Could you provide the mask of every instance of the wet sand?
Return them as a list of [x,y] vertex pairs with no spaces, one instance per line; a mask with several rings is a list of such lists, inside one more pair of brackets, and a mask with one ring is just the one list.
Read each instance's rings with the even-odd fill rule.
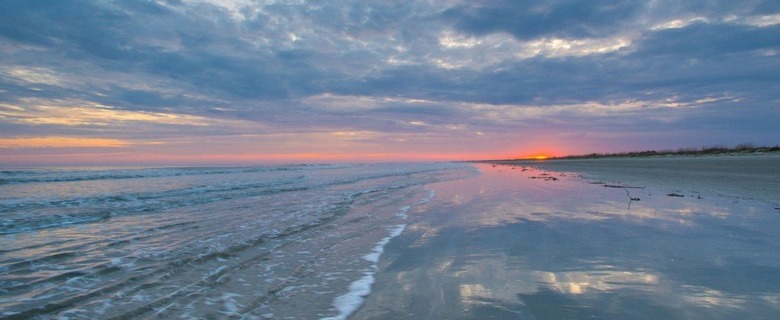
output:
[[[711,181],[729,181],[726,177],[716,177],[692,161],[682,159],[676,162],[664,162],[653,167],[657,173],[637,176],[596,175],[600,172],[614,173],[630,171],[638,162],[590,163],[547,166],[565,172],[544,170],[517,163],[506,165],[475,164],[483,174],[476,178],[432,184],[427,187],[436,192],[436,199],[409,212],[409,223],[404,233],[388,244],[380,262],[372,292],[351,319],[733,319],[737,318],[774,319],[780,311],[780,228],[780,214],[770,202],[772,195],[752,196],[742,188],[723,190]],[[762,180],[763,169],[745,166],[743,171],[724,168],[723,175],[761,182],[768,189],[774,182]],[[638,188],[607,188],[592,177],[631,185]],[[711,166],[732,164],[732,159],[704,160]],[[669,185],[679,190],[683,197],[667,195]],[[688,173],[688,177],[671,173],[677,167]],[[699,174],[705,181],[689,181]],[[777,160],[754,158],[756,162]],[[583,180],[581,171],[591,177]]]
[[627,183],[644,186],[651,186],[666,189],[670,192],[685,192],[706,193],[761,200],[780,205],[780,154],[761,155],[682,157],[614,158],[514,162],[514,164],[529,165],[547,170],[581,172],[591,179],[598,179],[606,181]]

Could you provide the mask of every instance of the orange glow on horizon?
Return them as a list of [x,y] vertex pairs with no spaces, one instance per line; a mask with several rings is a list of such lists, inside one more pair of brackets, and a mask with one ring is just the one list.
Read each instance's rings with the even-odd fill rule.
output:
[[546,160],[557,157],[557,155],[563,152],[554,152],[547,150],[537,150],[535,151],[524,153],[520,156],[513,157],[514,159],[529,160]]
[[417,154],[395,153],[356,153],[352,154],[344,153],[294,153],[292,154],[219,154],[196,156],[184,156],[179,159],[194,159],[225,162],[256,163],[263,162],[314,162],[318,161],[323,162],[391,162],[398,161],[402,162],[409,161],[415,162],[420,161],[464,161],[485,159],[484,156],[473,154]]
[[254,165],[277,164],[322,163],[367,163],[390,162],[436,162],[481,160],[502,158],[473,154],[417,154],[395,153],[335,153],[331,154],[319,153],[261,154],[179,154],[144,152],[138,152],[126,149],[121,152],[92,152],[82,149],[75,152],[58,152],[54,154],[9,154],[0,159],[0,168],[4,165],[99,165],[172,165],[176,166],[205,165]]
[[[338,150],[322,152],[321,148],[308,146],[309,152],[294,152],[294,148],[282,148],[292,152],[272,152],[278,150],[252,151],[245,147],[239,149],[237,145],[228,144],[223,148],[208,150],[191,145],[187,140],[149,141],[132,141],[112,139],[64,137],[52,136],[48,137],[25,137],[6,139],[0,139],[0,150],[6,149],[0,160],[0,165],[163,165],[183,166],[196,165],[246,165],[316,163],[366,163],[389,162],[435,162],[513,159],[545,160],[555,155],[546,147],[528,148],[524,153],[478,152],[420,152],[411,148],[404,150],[393,150],[396,148],[366,148],[362,150],[348,146],[333,148]],[[321,145],[334,145],[324,141]]]
[[51,137],[10,138],[4,138],[0,139],[0,148],[113,148],[126,147],[132,144],[126,141],[116,139],[98,138],[85,138],[63,137],[53,136]]

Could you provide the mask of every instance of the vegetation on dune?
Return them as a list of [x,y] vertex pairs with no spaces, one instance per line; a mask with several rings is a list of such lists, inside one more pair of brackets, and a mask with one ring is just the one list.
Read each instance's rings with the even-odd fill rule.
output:
[[721,145],[697,148],[682,148],[675,150],[651,150],[631,152],[611,153],[594,153],[583,155],[575,155],[550,158],[553,159],[586,159],[616,157],[642,157],[665,156],[688,156],[711,155],[740,154],[767,153],[780,152],[780,145],[775,145],[774,147],[756,146],[752,143],[742,143],[732,147]]

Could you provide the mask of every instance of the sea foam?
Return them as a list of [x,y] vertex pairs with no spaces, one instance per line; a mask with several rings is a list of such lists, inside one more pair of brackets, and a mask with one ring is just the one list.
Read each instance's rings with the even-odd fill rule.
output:
[[333,305],[339,312],[336,316],[323,318],[321,320],[345,320],[355,311],[361,306],[364,301],[366,296],[371,293],[371,287],[375,281],[374,276],[378,270],[378,263],[380,255],[383,253],[385,245],[393,238],[401,234],[405,230],[406,224],[396,225],[397,226],[388,227],[389,235],[378,242],[370,254],[364,255],[364,259],[373,263],[369,270],[365,271],[363,277],[351,283],[349,287],[349,292],[334,299]]
[[[388,227],[389,235],[378,242],[369,254],[363,256],[363,259],[373,263],[369,270],[365,271],[363,277],[351,283],[348,292],[334,299],[333,306],[340,312],[335,316],[323,318],[321,320],[345,320],[361,306],[371,291],[371,287],[375,281],[375,275],[378,270],[378,262],[386,244],[393,238],[401,234],[406,228],[406,224],[402,224]],[[435,196],[435,190],[431,189],[426,189],[429,193],[427,197],[420,200],[416,205],[422,205],[431,201]],[[411,209],[411,205],[402,207],[397,215],[405,220],[408,218],[407,212]]]

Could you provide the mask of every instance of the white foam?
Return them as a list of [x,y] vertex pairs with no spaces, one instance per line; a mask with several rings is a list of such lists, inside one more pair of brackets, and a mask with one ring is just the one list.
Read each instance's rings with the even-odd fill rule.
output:
[[429,191],[429,195],[428,197],[423,199],[416,204],[420,205],[425,204],[432,200],[434,197],[435,199],[435,190],[431,189],[426,189]]
[[243,296],[238,294],[227,292],[220,297],[223,303],[224,310],[220,313],[228,315],[240,316],[239,312],[240,308],[237,302],[234,298],[237,297],[241,297]]
[[[403,224],[387,228],[390,235],[379,241],[369,254],[362,258],[373,263],[370,270],[366,271],[363,277],[351,283],[347,293],[334,299],[333,306],[340,312],[335,316],[322,318],[321,320],[345,320],[362,305],[366,297],[371,291],[371,287],[375,281],[374,276],[378,269],[377,264],[386,244],[393,238],[401,234],[407,226]],[[435,190],[427,189],[429,193],[428,197],[420,200],[416,205],[426,204],[435,197]],[[404,220],[408,218],[408,212],[412,206],[405,206],[400,209],[398,215]]]
[[405,206],[403,207],[402,207],[397,215],[398,216],[405,220],[408,218],[407,212],[411,209],[411,206]]
[[380,256],[384,250],[384,246],[393,238],[401,234],[407,226],[402,224],[388,228],[389,236],[384,238],[378,242],[376,246],[372,249],[372,253],[365,255],[364,259],[373,263],[370,270],[364,272],[364,276],[350,284],[348,292],[334,299],[333,306],[340,312],[335,316],[322,318],[322,320],[345,320],[355,311],[361,306],[364,301],[366,296],[371,293],[371,287],[375,280],[374,277],[378,269],[377,264]]
[[[427,198],[423,198],[414,205],[422,205],[427,203],[431,201],[435,196],[435,190],[429,189],[425,189],[429,191],[429,194]],[[405,206],[401,208],[400,209],[400,210],[396,215],[400,217],[404,220],[408,219],[408,212],[411,208],[413,206]]]

